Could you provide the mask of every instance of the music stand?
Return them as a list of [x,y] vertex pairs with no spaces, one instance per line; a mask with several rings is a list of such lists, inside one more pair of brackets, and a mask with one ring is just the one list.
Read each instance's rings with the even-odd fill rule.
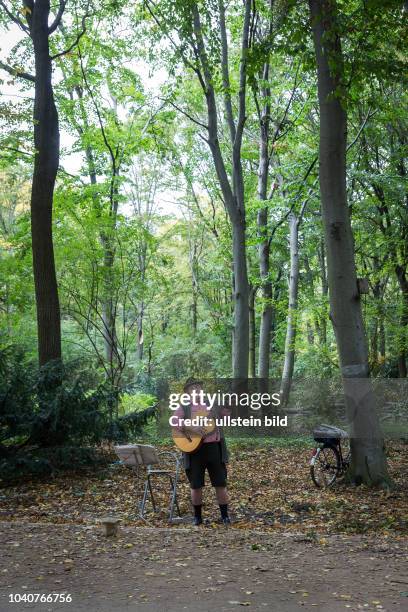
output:
[[[170,495],[169,522],[173,520],[174,507],[176,507],[179,517],[181,516],[177,498],[177,486],[179,474],[180,462],[180,455],[169,451],[159,451],[152,445],[135,444],[129,445],[114,446],[114,449],[122,464],[136,469],[138,475],[139,468],[146,468],[146,477],[142,499],[139,503],[139,516],[144,520],[144,512],[149,493],[153,508],[156,513],[157,510],[152,487],[151,480],[154,475],[168,477],[170,484]],[[167,456],[175,464],[174,469],[162,468],[160,466],[161,460]]]

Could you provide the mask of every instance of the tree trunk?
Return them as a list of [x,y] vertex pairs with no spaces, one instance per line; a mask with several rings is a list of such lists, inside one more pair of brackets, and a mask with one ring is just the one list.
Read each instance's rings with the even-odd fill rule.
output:
[[[269,378],[270,363],[271,343],[273,314],[273,305],[272,301],[273,295],[272,284],[270,280],[270,255],[269,242],[266,238],[259,246],[259,262],[260,274],[262,285],[262,307],[259,336],[258,377],[264,379]],[[258,214],[258,228],[266,227],[267,209],[262,209]]]
[[198,245],[195,238],[193,236],[189,241],[189,260],[191,275],[191,284],[192,296],[191,306],[192,334],[194,339],[196,338],[198,326],[198,297],[199,293],[198,272],[199,257],[198,252]]
[[[320,265],[320,271],[322,291],[323,300],[327,299],[328,293],[327,275],[326,266],[326,261],[324,240],[322,238],[318,252],[318,256]],[[318,322],[318,332],[320,343],[325,348],[327,344],[327,323],[326,314],[324,314]]]
[[299,273],[298,238],[299,219],[292,213],[289,217],[290,243],[290,273],[288,294],[289,298],[287,321],[287,327],[285,343],[284,363],[282,376],[280,393],[282,406],[286,405],[288,401],[293,377],[295,358],[295,344],[297,328],[297,315],[298,295]]
[[406,349],[407,341],[408,317],[408,281],[406,275],[405,270],[402,266],[396,265],[396,273],[402,296],[402,311],[400,319],[400,334],[399,343],[398,366],[399,378],[407,378],[407,364],[406,360],[407,356],[407,347]]
[[102,309],[103,331],[105,350],[105,358],[109,367],[112,383],[114,380],[116,369],[117,355],[116,315],[115,300],[115,286],[113,270],[114,260],[114,248],[112,245],[112,239],[105,234],[102,239],[104,251],[104,271],[103,288]]
[[[259,352],[258,375],[261,379],[269,378],[272,322],[273,318],[272,291],[272,284],[270,278],[270,249],[268,233],[268,207],[264,206],[258,211],[257,220],[258,236],[260,240],[258,250],[262,297],[262,308],[259,337]],[[262,203],[267,199],[267,193],[269,166],[269,149],[270,97],[270,89],[266,86],[262,86],[262,96],[265,101],[260,119],[259,167],[258,174],[258,198]],[[269,61],[264,64],[262,76],[263,83],[267,83],[270,69]]]
[[233,249],[234,271],[234,329],[233,352],[233,372],[234,378],[241,379],[246,379],[248,375],[249,355],[249,287],[247,270],[246,251],[245,225],[241,223],[233,224]]
[[139,307],[139,311],[137,323],[137,350],[138,360],[142,362],[144,355],[144,323],[145,305],[142,300]]
[[256,290],[251,284],[249,295],[249,365],[248,374],[249,378],[256,378],[256,329],[255,308],[255,304]]
[[246,256],[246,234],[245,191],[241,158],[242,137],[246,118],[246,92],[248,55],[252,4],[251,0],[244,0],[244,19],[242,33],[239,77],[238,112],[236,124],[231,114],[232,106],[228,102],[231,94],[228,85],[228,52],[226,40],[223,3],[219,2],[219,11],[222,54],[221,63],[222,76],[225,89],[224,102],[230,134],[232,153],[231,160],[232,178],[229,177],[219,141],[218,112],[214,84],[214,77],[205,44],[198,5],[192,3],[192,24],[195,38],[194,47],[203,71],[200,80],[206,99],[208,126],[208,143],[212,156],[225,207],[231,222],[232,232],[232,247],[234,282],[234,326],[232,364],[233,362],[233,376],[237,379],[246,379],[248,375],[249,353],[249,287]]
[[[308,286],[308,288],[312,295],[315,295],[314,281],[312,269],[311,269],[308,256],[305,253],[304,258],[304,262],[306,274],[305,275],[305,280]],[[309,319],[306,322],[307,336],[307,340],[310,347],[314,347],[314,332],[313,327]]]
[[370,342],[370,354],[371,352],[370,361],[372,371],[375,371],[378,365],[378,320],[374,317],[371,325]]
[[31,198],[31,228],[34,278],[37,313],[38,347],[39,363],[43,365],[52,360],[61,360],[61,334],[60,311],[52,235],[52,217],[53,197],[59,162],[59,130],[58,115],[55,104],[52,83],[52,64],[49,52],[49,37],[48,20],[50,7],[48,0],[36,1],[29,19],[30,31],[33,42],[35,61],[34,141],[35,151]]
[[341,98],[341,91],[343,72],[341,43],[336,28],[336,0],[309,0],[317,67],[320,116],[320,188],[327,259],[328,280],[330,296],[331,318],[337,343],[348,417],[351,425],[351,447],[352,455],[349,476],[352,481],[369,485],[386,485],[389,481],[383,441],[375,406],[375,398],[368,375],[368,354],[360,298],[357,287],[353,240],[346,193],[346,162],[347,116]]
[[306,324],[307,326],[307,340],[310,347],[314,347],[314,335],[313,328],[309,320]]
[[[372,289],[375,302],[375,314],[373,324],[371,339],[371,362],[373,369],[378,370],[384,362],[385,354],[385,338],[384,315],[384,293],[387,282],[387,278],[380,280],[376,280],[373,284]],[[377,279],[384,264],[384,260],[381,262],[377,256],[374,256],[373,261],[373,271]]]
[[383,313],[381,313],[379,321],[379,353],[382,360],[385,360],[386,350],[386,339],[385,332],[384,317]]

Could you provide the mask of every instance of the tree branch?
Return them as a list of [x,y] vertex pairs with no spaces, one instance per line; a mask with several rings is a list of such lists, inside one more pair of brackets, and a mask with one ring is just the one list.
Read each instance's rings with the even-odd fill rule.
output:
[[239,92],[238,97],[239,101],[238,108],[238,117],[235,141],[234,142],[234,148],[240,150],[244,126],[246,118],[246,93],[247,71],[248,54],[249,44],[249,32],[251,17],[251,10],[252,4],[251,0],[246,0],[245,5],[245,12],[241,48],[241,52],[239,78]]
[[179,112],[185,116],[191,121],[197,125],[207,130],[208,130],[208,125],[205,124],[196,119],[188,113],[182,109],[170,100],[164,100],[162,101],[167,102]]
[[59,4],[59,8],[56,16],[48,31],[49,35],[50,35],[56,30],[60,23],[67,4],[67,0],[60,0]]
[[58,58],[71,52],[79,43],[81,39],[86,32],[86,18],[90,16],[90,14],[89,13],[85,13],[82,18],[82,28],[81,30],[72,44],[65,50],[52,56],[51,55],[51,60],[54,60]]
[[[195,72],[204,90],[205,90],[204,81],[203,77],[198,67],[193,64],[186,56],[182,47],[175,42],[163,24],[159,19],[153,9],[155,9],[161,18],[162,16],[155,3],[150,0],[146,0],[145,5],[150,15],[156,24],[161,30],[177,53],[179,53],[185,65],[187,66]],[[197,50],[193,48],[194,52]]]
[[10,19],[11,20],[21,28],[24,32],[29,33],[29,28],[17,17],[8,9],[3,0],[0,0],[0,7],[2,7],[5,12]]
[[13,147],[2,145],[1,144],[1,149],[11,151],[20,155],[31,157],[35,156],[34,155],[34,153],[29,152]]
[[223,0],[219,0],[219,17],[221,44],[221,59],[224,100],[227,122],[229,127],[231,143],[233,144],[236,136],[236,128],[232,109],[230,85],[229,70],[228,44],[226,31],[225,14],[225,6]]
[[11,67],[4,63],[0,61],[0,68],[4,70],[14,77],[18,77],[23,78],[32,82],[35,82],[35,76],[20,70],[21,69]]
[[358,140],[366,125],[369,120],[376,114],[377,110],[375,110],[372,112],[369,110],[360,127],[355,137],[352,142],[347,145],[346,152],[347,152],[351,149]]

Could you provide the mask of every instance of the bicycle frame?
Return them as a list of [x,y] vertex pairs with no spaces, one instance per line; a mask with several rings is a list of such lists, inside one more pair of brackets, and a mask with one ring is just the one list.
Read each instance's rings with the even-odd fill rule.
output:
[[[337,458],[335,469],[331,472],[332,476],[331,480],[325,485],[329,487],[337,480],[335,479],[342,477],[346,471],[349,465],[349,453],[344,457],[340,439],[336,440],[321,442],[313,449],[312,456],[310,463],[310,467],[312,479],[316,486],[322,486],[316,481],[314,473],[316,463],[319,459],[320,455],[324,449],[333,449]],[[329,469],[329,463],[326,468]]]

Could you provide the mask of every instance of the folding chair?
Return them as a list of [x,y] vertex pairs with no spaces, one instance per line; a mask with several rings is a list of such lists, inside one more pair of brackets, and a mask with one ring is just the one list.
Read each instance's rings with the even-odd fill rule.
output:
[[[154,498],[152,485],[151,481],[153,476],[164,476],[169,478],[170,486],[170,496],[169,521],[173,521],[174,507],[176,507],[179,517],[181,516],[177,498],[177,486],[180,468],[181,459],[181,455],[168,451],[159,451],[154,447],[150,445],[134,444],[136,445],[129,445],[115,446],[114,449],[122,464],[135,468],[146,468],[146,477],[142,499],[139,503],[139,515],[143,519],[147,501],[149,494],[155,513],[157,510],[156,503]],[[174,462],[174,467],[161,467],[164,459],[173,464]]]

